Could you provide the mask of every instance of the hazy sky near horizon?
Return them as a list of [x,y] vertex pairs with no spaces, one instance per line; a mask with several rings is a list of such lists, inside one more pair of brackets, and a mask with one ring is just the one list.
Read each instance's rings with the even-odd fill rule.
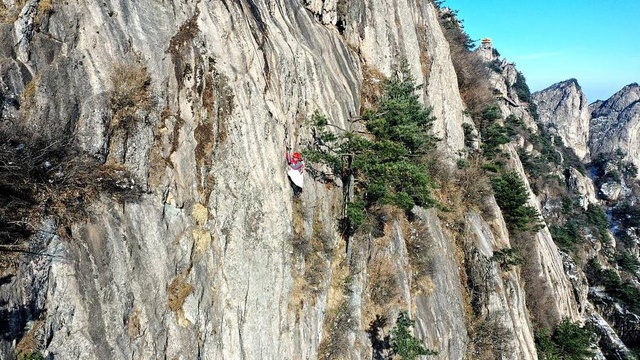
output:
[[640,83],[640,0],[548,0],[526,1],[502,0],[445,0],[443,5],[457,11],[466,31],[473,40],[489,37],[500,54],[509,61],[516,63],[516,67],[523,73],[532,92],[541,90],[555,83],[572,78],[577,80],[590,103],[598,99],[605,100],[626,85],[635,82]]

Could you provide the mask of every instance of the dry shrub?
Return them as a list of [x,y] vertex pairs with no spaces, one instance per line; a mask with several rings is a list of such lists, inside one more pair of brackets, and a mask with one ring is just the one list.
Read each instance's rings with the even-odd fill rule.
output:
[[[35,116],[38,110],[36,97],[38,85],[41,78],[40,74],[36,74],[28,83],[26,83],[23,91],[21,95],[20,104],[20,116],[23,122],[27,123],[31,117]],[[50,129],[46,129],[51,132],[55,134],[55,131]],[[53,125],[52,123],[47,125]]]
[[194,289],[192,285],[186,282],[185,278],[181,275],[180,275],[173,278],[167,290],[168,298],[168,306],[170,310],[175,311],[181,310],[186,298],[192,293]]
[[53,5],[52,0],[40,0],[36,12],[36,16],[34,20],[34,25],[37,30],[47,21],[49,17],[53,12]]
[[130,339],[136,339],[140,334],[141,327],[140,320],[139,312],[137,309],[131,312],[126,320],[126,327],[127,333]]
[[494,100],[489,79],[489,71],[488,67],[479,56],[478,54],[469,50],[472,45],[471,41],[458,20],[455,13],[448,9],[441,9],[439,20],[445,37],[449,43],[450,47],[451,58],[457,75],[459,89],[464,102],[472,113],[478,112],[487,106],[491,104]]
[[485,215],[491,212],[487,208],[487,197],[492,194],[492,190],[490,182],[485,170],[482,167],[483,160],[481,156],[471,156],[468,160],[468,166],[457,171],[456,178],[456,183],[462,191],[462,202],[468,206],[466,207],[474,207],[482,211],[482,213]]
[[493,211],[487,199],[493,193],[488,175],[482,167],[483,161],[482,157],[478,155],[473,155],[466,159],[464,168],[453,169],[441,159],[445,157],[435,151],[427,156],[425,160],[428,165],[428,171],[435,184],[433,194],[441,211],[439,215],[448,224],[456,223],[465,216],[469,209],[476,209],[480,211],[485,219],[491,219]]
[[0,23],[6,23],[10,22],[8,20],[9,10],[3,2],[0,2]]
[[52,11],[53,5],[52,0],[40,0],[38,4],[37,12],[40,13],[49,13]]
[[444,156],[438,151],[434,151],[426,156],[425,160],[427,163],[429,174],[435,184],[433,191],[433,196],[437,202],[437,207],[441,210],[438,215],[448,224],[452,224],[456,223],[463,218],[467,210],[466,204],[463,201],[463,191],[456,181],[456,171],[443,161]]
[[345,299],[330,317],[327,323],[329,324],[329,329],[328,336],[322,340],[318,348],[318,359],[338,359],[349,358],[350,342],[349,344],[348,333],[354,330],[356,323],[352,318],[353,310],[346,299]]
[[24,6],[27,2],[27,0],[18,0],[13,2],[13,5],[6,5],[5,2],[0,2],[0,23],[13,23],[18,19],[20,12]]
[[28,332],[22,337],[16,346],[15,350],[17,354],[21,354],[23,355],[36,353],[42,349],[45,341],[44,336],[45,331],[44,326],[45,324],[43,320],[36,320],[32,325]]
[[562,317],[557,311],[554,284],[550,283],[544,275],[541,266],[538,250],[536,249],[538,241],[531,232],[518,232],[509,237],[512,239],[512,246],[519,248],[522,253],[528,255],[524,257],[521,269],[521,277],[524,281],[527,305],[535,328],[544,328],[551,331],[557,323],[561,321]]
[[386,258],[379,258],[374,261],[369,272],[369,280],[368,287],[372,302],[376,305],[382,307],[394,301],[399,293],[399,289],[398,280],[392,264],[390,260]]
[[464,243],[465,261],[466,286],[469,296],[470,303],[474,315],[479,316],[488,304],[490,294],[495,285],[495,279],[491,276],[492,269],[494,265],[492,261],[481,253],[476,247],[472,238],[467,236]]
[[305,266],[303,277],[305,281],[304,292],[313,294],[314,298],[322,292],[321,285],[328,276],[329,264],[333,251],[331,235],[325,231],[317,218],[314,222],[312,234],[309,239],[303,239],[301,243],[294,245],[303,257]]
[[428,83],[432,61],[429,56],[428,50],[428,37],[427,35],[430,30],[423,24],[419,24],[417,27],[418,38],[418,42],[420,50],[420,61],[422,73],[427,81],[424,83]]
[[136,113],[141,110],[146,111],[151,111],[153,104],[150,94],[151,79],[147,69],[139,60],[120,63],[114,66],[111,73],[111,79],[113,86],[113,92],[110,101],[110,105],[113,112],[113,116],[111,124],[111,132],[122,129],[128,133],[134,128],[136,124],[142,120]]
[[311,244],[308,240],[305,233],[305,225],[304,212],[303,205],[301,201],[293,201],[293,217],[292,221],[293,233],[292,243],[295,257],[296,256],[304,258],[310,253],[311,249]]
[[169,51],[173,56],[178,56],[182,48],[192,42],[192,41],[199,32],[198,22],[197,24],[198,13],[197,13],[183,23],[180,27],[176,34],[170,39],[169,47]]
[[365,109],[373,109],[377,108],[378,102],[382,95],[382,90],[381,85],[386,78],[383,73],[376,69],[365,64],[364,64],[362,69],[363,77],[361,92],[361,109],[360,113],[364,113]]
[[421,221],[415,221],[412,225],[406,243],[409,259],[409,263],[411,267],[413,280],[412,283],[416,289],[428,294],[434,290],[434,286],[432,277],[436,270],[434,260],[434,255],[431,250],[431,241],[428,235],[428,230],[425,224]]
[[474,359],[483,360],[487,360],[500,359],[514,350],[511,341],[514,337],[512,331],[503,324],[499,313],[492,313],[477,319],[471,326],[471,348],[470,352]]
[[112,194],[121,201],[137,199],[141,192],[127,169],[121,166],[100,165],[95,159],[89,157],[75,149],[71,139],[52,141],[40,138],[33,134],[16,132],[0,128],[0,244],[17,244],[29,237],[33,233],[44,218],[52,218],[63,227],[86,216],[89,203],[102,192]]
[[312,251],[305,259],[305,267],[304,278],[306,286],[305,293],[310,293],[314,295],[314,298],[322,292],[321,286],[327,276],[328,264],[325,258],[321,255]]
[[458,76],[460,93],[463,100],[467,107],[472,113],[476,113],[494,102],[494,98],[492,92],[490,82],[487,73],[488,70],[485,63],[479,57],[476,53],[464,52],[461,50],[455,51],[456,47],[452,46],[452,60]]

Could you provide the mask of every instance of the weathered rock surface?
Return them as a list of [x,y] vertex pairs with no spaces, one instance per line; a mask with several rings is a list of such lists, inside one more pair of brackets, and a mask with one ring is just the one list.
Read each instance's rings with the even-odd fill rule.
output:
[[[70,228],[72,241],[56,237],[41,246],[54,256],[35,282],[15,275],[2,284],[2,294],[34,285],[34,297],[18,292],[6,306],[11,313],[27,302],[34,310],[20,316],[14,340],[29,332],[43,340],[37,348],[60,359],[151,358],[317,358],[320,345],[330,334],[323,331],[327,317],[335,310],[327,288],[334,280],[328,264],[341,262],[337,255],[323,263],[300,258],[294,239],[309,241],[320,230],[334,247],[341,241],[334,227],[339,215],[341,191],[309,180],[299,204],[293,203],[282,160],[286,146],[298,147],[309,139],[309,129],[303,125],[315,109],[328,116],[333,124],[345,128],[360,109],[361,85],[367,69],[388,76],[402,57],[406,58],[418,83],[425,83],[423,98],[438,118],[435,128],[447,157],[453,158],[464,145],[461,124],[467,120],[446,45],[432,3],[370,1],[345,7],[345,2],[317,1],[234,2],[160,3],[151,1],[53,4],[32,0],[11,11],[17,17],[1,27],[3,44],[0,55],[2,120],[22,122],[27,129],[52,140],[74,132],[80,147],[100,160],[128,166],[147,191],[137,203],[119,203],[104,197],[91,206],[92,217]],[[447,333],[452,344],[441,358],[464,358],[466,347],[463,299],[448,296],[462,291],[454,262],[447,269],[437,270],[436,278],[447,278],[439,297],[404,304],[418,316],[420,334],[434,345]],[[112,101],[120,83],[137,72],[151,77],[145,104],[131,113],[134,122],[124,135],[112,131],[117,113]],[[367,352],[366,323],[352,332],[351,343],[360,344],[350,356],[361,359]],[[449,319],[422,318],[426,313],[440,314],[455,305],[461,310]],[[324,279],[309,286],[308,269],[312,264]],[[354,281],[350,303],[360,302],[362,282]],[[3,355],[13,352],[11,342],[3,341]],[[437,322],[437,333],[432,333],[432,320]],[[422,307],[440,303],[438,310]]]
[[[36,292],[46,294],[46,313],[38,321],[46,333],[40,349],[60,359],[189,358],[297,358],[301,354],[315,359],[327,303],[302,296],[303,302],[297,303],[292,272],[292,219],[296,216],[309,234],[316,221],[336,240],[333,206],[339,202],[340,191],[331,191],[310,181],[303,196],[304,212],[294,213],[290,189],[283,167],[285,146],[299,146],[304,139],[303,121],[316,109],[330,116],[333,123],[342,127],[359,108],[360,62],[336,32],[321,25],[298,2],[259,4],[240,2],[190,3],[120,2],[56,4],[36,30],[28,23],[38,17],[37,0],[28,2],[9,40],[21,45],[1,61],[11,76],[3,77],[3,99],[25,99],[34,103],[25,115],[26,104],[4,100],[3,119],[26,119],[25,126],[52,139],[69,132],[77,133],[79,144],[88,152],[131,168],[148,191],[140,202],[119,204],[105,197],[92,207],[93,216],[71,228],[71,240],[51,241],[46,250],[56,255]],[[125,139],[110,135],[114,69],[124,68],[123,77],[131,74],[128,69],[145,68],[151,79],[151,108],[135,114],[142,120],[134,125]],[[29,287],[26,277],[13,277],[2,289]],[[7,304],[10,312],[31,299],[25,296]],[[45,49],[39,39],[48,39],[53,45]],[[44,311],[41,301],[33,305]]]
[[589,125],[590,115],[588,102],[576,79],[571,79],[553,85],[541,91],[532,94],[532,98],[537,107],[540,122],[549,130],[550,134],[559,136],[567,147],[571,148],[580,159],[584,159],[588,157],[589,150],[588,147]]
[[[524,270],[527,274],[526,291],[532,301],[529,304],[530,309],[539,321],[555,324],[564,318],[568,318],[574,321],[579,319],[581,314],[574,293],[573,288],[566,275],[561,255],[550,234],[548,227],[544,227],[535,233],[533,242],[528,242],[518,244],[527,255],[524,266]],[[517,150],[509,143],[506,147],[512,161],[512,167],[524,181],[529,193],[529,199],[528,204],[536,209],[541,213],[541,205],[531,190],[523,167],[517,155]]]
[[506,359],[536,359],[537,355],[532,335],[533,327],[528,315],[526,295],[521,276],[519,272],[515,267],[508,265],[502,260],[498,259],[493,249],[500,251],[514,248],[508,237],[504,220],[500,216],[490,224],[486,222],[475,212],[471,212],[467,215],[468,235],[475,241],[464,250],[468,253],[468,272],[470,281],[475,283],[476,289],[482,289],[486,290],[476,302],[480,309],[483,328],[474,334],[474,340],[478,341],[484,337],[491,337],[502,334],[501,339],[493,341],[494,356],[499,356]]
[[[365,85],[392,74],[401,58],[406,58],[417,82],[424,84],[422,100],[433,109],[444,158],[455,159],[464,147],[462,124],[470,122],[460,96],[448,46],[437,20],[437,10],[430,1],[358,2],[309,0],[183,2],[131,1],[88,3],[11,2],[13,17],[0,26],[0,119],[23,124],[28,130],[51,140],[75,134],[79,146],[100,161],[127,166],[146,191],[138,202],[120,202],[104,196],[89,205],[90,216],[72,225],[65,235],[45,226],[50,235],[38,237],[33,250],[45,257],[22,257],[20,268],[0,281],[0,305],[13,322],[0,341],[1,356],[10,357],[20,339],[36,338],[37,349],[58,359],[204,358],[209,359],[313,359],[322,357],[373,358],[376,350],[366,331],[375,315],[384,315],[391,324],[400,310],[409,309],[416,322],[415,333],[443,359],[469,359],[471,348],[481,348],[467,309],[468,260],[479,266],[475,283],[484,289],[475,314],[507,336],[493,351],[506,359],[536,359],[530,310],[550,323],[565,317],[576,319],[581,311],[563,271],[561,258],[546,229],[540,231],[531,243],[527,283],[516,268],[504,268],[493,255],[513,245],[496,205],[491,203],[497,218],[488,222],[474,210],[466,211],[454,225],[440,220],[435,210],[416,209],[414,223],[396,219],[386,223],[383,236],[357,240],[348,248],[335,225],[343,210],[340,184],[321,183],[307,176],[303,195],[295,200],[284,171],[283,156],[286,147],[300,148],[310,141],[309,116],[316,110],[327,115],[332,124],[346,129],[367,99]],[[123,133],[116,131],[119,111],[113,101],[121,83],[138,74],[148,74],[148,92],[127,117],[134,120]],[[504,73],[493,80],[504,93],[503,113],[519,115],[529,124],[535,124],[512,88],[518,75],[514,65],[506,63]],[[372,298],[381,273],[393,289],[378,296],[390,296],[393,301],[381,304]],[[514,148],[508,148],[518,172],[524,174]],[[418,269],[412,256],[420,256],[426,268]]]
[[640,167],[640,86],[635,83],[626,86],[607,100],[600,103],[593,111],[591,115],[589,145],[592,158],[602,156],[610,158],[620,150],[624,155],[623,160],[633,162],[636,167]]
[[580,206],[586,210],[589,204],[597,204],[598,202],[594,186],[592,181],[588,177],[572,167],[570,167],[565,172],[565,180],[568,190],[578,195],[578,201]]
[[[491,64],[489,74],[489,78],[491,85],[491,89],[499,100],[498,104],[504,116],[513,115],[523,120],[526,126],[533,132],[537,132],[537,125],[530,114],[528,103],[519,98],[515,86],[522,78],[522,74],[519,72],[514,63],[510,62],[503,58],[501,59],[492,42],[488,41],[483,43],[476,51],[485,63]],[[518,85],[522,86],[522,82]]]
[[[386,75],[391,74],[397,64],[398,55],[404,56],[410,65],[418,84],[423,84],[423,98],[426,105],[433,107],[433,114],[436,118],[433,129],[435,134],[443,140],[438,144],[447,158],[455,159],[458,151],[464,148],[463,123],[472,123],[466,112],[457,86],[456,75],[451,59],[449,47],[438,22],[438,14],[433,4],[429,1],[414,2],[409,0],[402,0],[391,2],[380,0],[372,0],[360,3],[337,1],[322,1],[323,7],[318,16],[324,17],[324,13],[339,14],[332,24],[340,28],[347,44],[356,49],[362,61],[368,68],[380,71]],[[321,1],[309,1],[312,5]],[[320,8],[316,4],[313,9]]]

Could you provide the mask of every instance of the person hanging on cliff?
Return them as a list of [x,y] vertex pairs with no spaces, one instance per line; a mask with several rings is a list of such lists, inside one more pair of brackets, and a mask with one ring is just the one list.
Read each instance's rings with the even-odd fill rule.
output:
[[301,154],[298,152],[294,152],[293,155],[290,155],[288,150],[285,155],[288,167],[288,175],[291,181],[294,185],[294,196],[298,196],[302,192],[304,175],[303,177],[304,169],[304,165]]
[[294,152],[292,156],[287,151],[285,155],[287,162],[287,163],[290,169],[297,170],[301,173],[305,172],[304,171],[304,164],[302,160],[301,154],[298,152]]

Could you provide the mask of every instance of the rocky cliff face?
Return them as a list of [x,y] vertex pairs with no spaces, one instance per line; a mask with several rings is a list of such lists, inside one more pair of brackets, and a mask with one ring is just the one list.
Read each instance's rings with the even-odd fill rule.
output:
[[[632,299],[621,294],[618,289],[623,288],[630,293],[638,293],[636,268],[627,266],[620,259],[624,258],[633,263],[637,263],[638,223],[629,220],[636,217],[638,193],[637,168],[637,156],[633,150],[627,153],[628,146],[633,143],[635,108],[637,101],[637,85],[633,84],[625,87],[606,101],[598,101],[589,105],[590,131],[580,130],[582,140],[588,135],[590,160],[582,169],[573,166],[564,171],[564,181],[575,203],[591,214],[600,208],[598,237],[591,231],[587,235],[591,243],[577,251],[564,245],[564,250],[573,254],[573,260],[565,256],[565,268],[573,285],[584,318],[593,324],[600,338],[600,345],[607,358],[633,358],[631,349],[637,348],[636,331],[637,307]],[[583,123],[585,107],[579,87],[574,80],[568,80],[554,85],[541,92],[534,94],[541,120],[547,119],[553,121],[564,117]],[[546,191],[538,197],[545,199],[546,204],[543,209],[558,236],[558,220],[567,230],[567,224],[577,224],[575,219],[565,219],[553,209],[552,192]],[[606,285],[605,277],[612,279],[616,285]],[[575,143],[571,148],[576,151]],[[588,155],[583,161],[589,160]]]
[[584,159],[588,157],[589,151],[587,142],[589,133],[589,125],[590,115],[588,103],[586,97],[575,79],[571,79],[553,85],[541,91],[532,94],[533,100],[537,106],[537,110],[540,122],[549,130],[550,134],[560,137],[567,147],[571,148],[580,159]]
[[593,158],[604,155],[610,157],[618,152],[622,152],[622,160],[634,163],[636,167],[640,166],[640,142],[639,126],[640,120],[640,86],[635,83],[626,86],[607,100],[601,103],[593,109],[591,117],[589,145]]
[[[342,183],[306,177],[303,195],[293,198],[282,160],[286,147],[300,148],[311,142],[310,117],[316,110],[328,117],[331,125],[346,129],[376,94],[378,84],[404,57],[422,89],[421,100],[433,108],[442,156],[451,164],[465,146],[463,124],[470,122],[460,95],[447,41],[438,22],[438,9],[429,1],[267,1],[172,2],[142,1],[67,3],[32,0],[0,3],[0,86],[0,113],[3,129],[14,127],[52,142],[68,138],[98,163],[127,170],[142,193],[137,199],[114,198],[102,193],[86,203],[86,214],[65,226],[48,219],[30,225],[38,230],[30,239],[4,269],[0,282],[0,303],[7,326],[0,339],[2,357],[10,357],[17,351],[37,351],[57,359],[122,359],[155,358],[255,359],[376,358],[389,349],[385,342],[374,341],[373,329],[387,335],[399,311],[408,309],[416,322],[414,333],[442,359],[481,358],[536,359],[531,313],[552,323],[565,317],[578,319],[581,312],[559,253],[546,229],[536,233],[530,245],[525,282],[519,267],[496,260],[517,241],[510,238],[500,210],[491,196],[486,199],[485,212],[456,205],[453,198],[441,200],[450,211],[414,208],[412,222],[396,209],[384,209],[372,216],[380,223],[377,230],[351,239],[342,238],[337,223],[344,210]],[[534,125],[526,105],[513,90],[519,73],[509,64],[494,83],[504,84],[502,114],[513,114]],[[508,145],[510,166],[524,175],[515,146]],[[530,188],[530,203],[539,208]]]

